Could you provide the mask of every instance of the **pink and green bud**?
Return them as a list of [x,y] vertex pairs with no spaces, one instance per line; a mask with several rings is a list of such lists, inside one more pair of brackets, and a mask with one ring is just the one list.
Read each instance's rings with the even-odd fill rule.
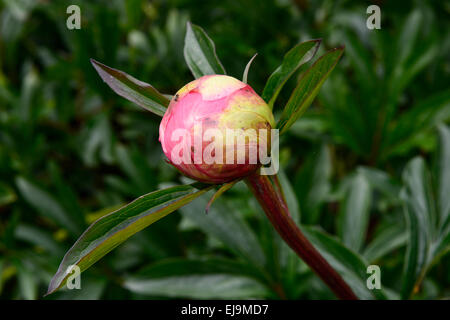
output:
[[223,75],[208,75],[193,81],[181,88],[172,99],[168,108],[160,124],[159,137],[163,150],[169,161],[183,173],[191,178],[208,183],[222,183],[234,180],[248,175],[260,167],[261,163],[261,158],[270,153],[271,129],[274,125],[274,119],[271,110],[261,97],[248,85],[232,77]]

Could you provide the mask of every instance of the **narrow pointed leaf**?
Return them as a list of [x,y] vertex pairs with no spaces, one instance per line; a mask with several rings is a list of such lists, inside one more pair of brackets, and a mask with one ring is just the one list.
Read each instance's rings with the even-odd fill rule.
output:
[[401,31],[399,37],[399,41],[395,44],[397,44],[396,65],[399,67],[403,67],[403,65],[414,51],[414,47],[417,41],[420,32],[423,19],[423,13],[420,9],[416,9],[409,14],[404,23]]
[[352,31],[347,30],[343,32],[343,40],[346,45],[346,54],[350,63],[352,64],[355,73],[355,77],[358,81],[358,85],[361,86],[362,93],[368,95],[372,92],[374,87],[377,83],[376,78],[374,71],[375,66],[372,61],[369,49],[365,46],[363,42],[359,39],[356,33]]
[[126,99],[133,102],[147,110],[161,116],[163,116],[170,101],[168,98],[159,92],[152,86],[133,77],[119,70],[111,68],[93,59],[90,60],[92,64],[105,83],[116,93]]
[[280,170],[277,176],[280,186],[284,198],[288,207],[290,215],[295,222],[299,223],[300,219],[300,209],[297,198],[296,198],[294,189],[284,171]]
[[395,155],[406,154],[412,149],[417,147],[417,142],[422,135],[436,127],[439,123],[444,122],[450,119],[450,89],[446,89],[433,94],[415,104],[400,114],[396,121],[395,125],[386,137],[386,146],[384,149],[382,157],[385,160]]
[[208,213],[209,209],[215,200],[228,190],[232,188],[239,180],[235,180],[235,181],[230,182],[223,185],[216,191],[207,204],[206,208],[205,209],[206,213]]
[[440,148],[440,152],[438,166],[439,170],[438,175],[439,180],[438,193],[438,197],[440,220],[441,230],[445,230],[450,224],[450,156],[450,128],[446,126],[443,125],[439,126]]
[[245,276],[256,279],[263,282],[267,279],[264,270],[256,268],[244,260],[239,260],[221,257],[200,257],[196,258],[192,257],[184,257],[180,258],[169,258],[156,261],[144,267],[138,271],[129,276],[135,278],[139,277],[143,279],[148,278],[164,278],[172,276],[180,276],[196,274],[229,274]]
[[302,222],[309,224],[317,224],[320,217],[321,209],[326,202],[328,197],[331,192],[331,180],[333,167],[330,150],[326,144],[322,144],[309,155],[302,169],[296,178],[294,188],[299,199],[299,203],[302,216]]
[[298,44],[286,53],[281,64],[272,74],[269,78],[262,93],[262,97],[272,109],[275,101],[279,93],[286,82],[300,67],[314,57],[322,40],[318,39],[319,40],[311,40]]
[[360,299],[386,299],[386,294],[383,289],[372,290],[368,290],[366,281],[368,277],[367,270],[368,263],[360,256],[347,248],[335,238],[320,230],[314,227],[302,226],[302,229],[306,236],[330,264],[334,268],[335,268]]
[[16,184],[22,196],[32,207],[36,209],[39,214],[51,220],[61,227],[66,229],[75,235],[83,230],[83,228],[74,217],[70,215],[50,193],[24,178],[22,177],[16,177]]
[[340,232],[343,243],[349,248],[357,252],[362,248],[366,236],[369,218],[372,191],[368,181],[367,181],[366,177],[361,174],[356,174],[352,180],[350,186],[343,203],[340,221],[341,223],[340,228]]
[[183,215],[200,229],[210,236],[219,240],[233,251],[242,256],[255,265],[260,267],[264,267],[266,263],[266,258],[263,250],[255,234],[241,214],[236,210],[232,210],[229,205],[224,202],[222,198],[217,199],[214,205],[210,209],[206,216],[203,211],[208,201],[206,195],[196,201],[180,209],[180,211]]
[[38,247],[54,255],[59,255],[64,253],[64,250],[60,243],[59,243],[54,239],[53,234],[36,226],[25,224],[19,224],[14,231],[16,239],[27,242],[34,246]]
[[247,83],[248,77],[248,73],[251,65],[254,59],[256,58],[257,54],[257,52],[249,61],[246,66],[243,74],[243,78],[242,82]]
[[190,274],[192,275],[175,276],[160,278],[147,279],[135,278],[126,279],[124,286],[131,291],[141,294],[161,296],[176,298],[205,299],[220,299],[257,298],[267,297],[269,293],[268,289],[262,284],[256,280],[245,276],[225,274]]
[[184,54],[185,60],[188,66],[195,78],[199,78],[205,75],[216,74],[226,74],[225,70],[223,66],[216,55],[215,46],[213,42],[202,28],[188,22],[186,32],[184,50]]
[[86,230],[65,255],[59,267],[50,284],[47,295],[60,288],[66,283],[68,276],[65,271],[72,265],[77,265],[83,272],[93,264],[127,239],[151,224],[183,206],[199,196],[209,190],[213,186],[198,184],[189,185],[177,186],[166,189],[153,192],[140,197],[127,205],[101,218],[95,222]]
[[17,196],[13,190],[12,188],[11,188],[7,185],[3,183],[0,183],[0,207],[16,201],[17,200]]
[[401,294],[403,299],[409,298],[416,285],[418,285],[423,277],[429,260],[429,256],[431,239],[431,226],[433,223],[431,203],[430,178],[423,159],[416,157],[408,163],[403,173],[403,179],[405,187],[402,191],[402,198],[405,204],[404,206],[407,224],[410,237],[407,249]]
[[369,183],[373,189],[381,193],[392,201],[397,202],[399,201],[400,186],[397,183],[388,173],[379,169],[376,169],[372,167],[361,166],[357,168],[357,173],[364,176]]
[[342,55],[345,47],[338,47],[328,52],[319,58],[303,75],[293,92],[284,109],[281,117],[277,125],[280,130],[280,134],[284,133],[307,109],[317,95],[324,82],[328,77]]
[[438,261],[439,258],[450,250],[450,200],[448,195],[450,194],[450,128],[442,124],[438,127],[440,144],[438,163],[438,170],[437,174],[438,178],[437,195],[439,215],[439,235],[433,247],[433,262]]
[[154,263],[129,276],[124,276],[123,286],[129,290],[141,294],[169,297],[173,297],[192,298],[196,299],[203,298],[209,299],[214,298],[242,298],[267,297],[269,293],[268,289],[264,284],[265,281],[264,274],[244,261],[240,262],[235,260],[220,258],[208,258],[196,259],[174,258]]
[[363,254],[367,261],[371,263],[375,262],[387,254],[405,245],[409,239],[409,235],[405,228],[401,226],[397,225],[393,225],[383,229],[371,242],[365,249]]
[[433,260],[431,263],[432,265],[436,262],[444,255],[450,251],[450,227],[448,227],[443,234],[439,240],[435,245],[433,248]]
[[26,300],[36,300],[38,293],[38,284],[34,274],[29,268],[22,263],[17,261],[16,264],[18,285],[22,298]]

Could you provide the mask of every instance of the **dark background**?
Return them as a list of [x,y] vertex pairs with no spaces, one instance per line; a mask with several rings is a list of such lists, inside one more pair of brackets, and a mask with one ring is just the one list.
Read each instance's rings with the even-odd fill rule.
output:
[[[1,0],[0,5],[0,298],[5,299],[40,299],[64,254],[88,225],[96,219],[141,195],[181,180],[177,171],[165,162],[158,140],[159,117],[143,110],[115,94],[102,82],[88,60],[93,58],[151,84],[163,93],[172,94],[193,78],[184,62],[183,53],[185,26],[188,20],[202,27],[214,41],[218,55],[229,75],[240,78],[249,59],[258,52],[249,73],[249,84],[260,94],[268,77],[281,62],[284,54],[298,42],[318,38],[324,39],[317,57],[329,49],[344,44],[345,54],[309,110],[282,139],[280,152],[282,166],[297,198],[302,224],[318,226],[339,239],[368,262],[380,265],[391,298],[398,298],[408,239],[402,201],[398,191],[402,188],[402,172],[410,159],[420,154],[435,175],[438,144],[436,125],[450,120],[449,63],[450,32],[449,1],[322,1],[282,0],[200,1],[184,0],[162,1],[65,1]],[[221,215],[232,214],[242,228],[224,225],[219,231],[202,221],[204,204],[200,201],[163,219],[135,236],[111,253],[82,275],[82,290],[59,292],[45,299],[72,298],[92,299],[195,298],[249,298],[328,299],[334,296],[303,263],[296,261],[292,279],[285,279],[272,242],[273,234],[262,213],[243,185],[237,185],[215,206]],[[433,263],[411,297],[436,299],[450,296],[450,259],[444,255]],[[347,213],[364,210],[370,218],[362,230],[362,243],[349,243],[340,222]],[[381,30],[366,29],[366,9],[371,3],[381,6]],[[72,3],[81,7],[82,30],[68,30],[66,9]],[[249,237],[261,248],[267,263],[256,271],[248,260],[259,257],[247,242]],[[283,89],[275,105],[276,116],[281,111],[296,83],[292,78]],[[148,288],[143,291],[126,281],[137,274],[148,280]],[[383,232],[392,232],[388,242],[376,250],[369,245]]]

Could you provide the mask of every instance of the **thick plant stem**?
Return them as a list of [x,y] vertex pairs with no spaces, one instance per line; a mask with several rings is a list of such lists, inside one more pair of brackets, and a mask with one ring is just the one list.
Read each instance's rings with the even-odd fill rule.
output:
[[309,266],[325,283],[334,292],[338,298],[348,300],[354,300],[358,299],[352,290],[344,280],[312,245],[289,215],[288,209],[280,195],[275,189],[268,176],[263,176],[257,172],[246,178],[246,183],[257,199],[272,224],[283,239],[297,254],[302,260],[306,262]]

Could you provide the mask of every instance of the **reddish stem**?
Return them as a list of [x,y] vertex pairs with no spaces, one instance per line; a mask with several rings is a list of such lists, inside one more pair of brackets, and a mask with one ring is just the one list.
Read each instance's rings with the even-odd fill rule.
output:
[[268,176],[262,176],[257,172],[246,178],[247,184],[257,199],[272,224],[283,239],[297,254],[302,260],[306,262],[309,266],[340,299],[351,300],[357,300],[357,297],[349,286],[333,268],[313,246],[304,235],[290,216],[287,207],[277,191],[274,188]]

